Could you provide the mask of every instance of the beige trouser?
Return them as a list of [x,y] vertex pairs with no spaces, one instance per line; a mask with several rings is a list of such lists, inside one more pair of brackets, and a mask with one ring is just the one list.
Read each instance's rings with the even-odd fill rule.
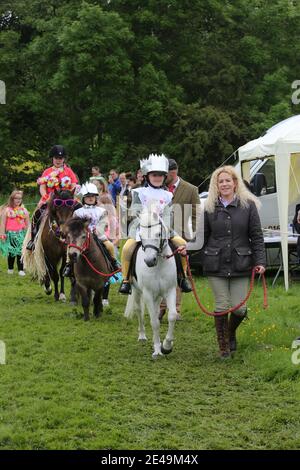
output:
[[[247,277],[228,278],[212,276],[208,276],[208,281],[211,288],[213,292],[215,300],[215,307],[214,312],[220,312],[225,311],[231,307],[238,305],[246,296],[248,291],[249,285],[249,278]],[[246,312],[246,306],[245,304],[233,313],[237,315],[244,316]]]
[[[123,247],[121,258],[122,270],[122,275],[124,280],[128,280],[128,275],[130,263],[131,258],[137,243],[134,239],[129,238],[126,242]],[[170,239],[176,247],[182,246],[186,246],[186,241],[182,238],[181,237],[177,235]],[[186,257],[181,256],[182,267],[184,271],[185,274],[186,272],[187,266],[187,262]]]

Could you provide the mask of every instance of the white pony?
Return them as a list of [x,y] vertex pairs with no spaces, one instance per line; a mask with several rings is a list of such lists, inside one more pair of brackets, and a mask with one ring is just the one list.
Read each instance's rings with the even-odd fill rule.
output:
[[[169,230],[157,213],[151,212],[151,208],[144,208],[139,217],[140,226],[139,229],[139,234],[142,244],[137,253],[135,269],[137,279],[134,278],[132,282],[132,294],[129,296],[125,312],[125,317],[130,318],[136,312],[138,316],[139,326],[139,332],[138,341],[144,341],[147,339],[145,334],[144,321],[144,306],[146,305],[149,313],[153,334],[154,351],[151,357],[156,358],[164,354],[168,354],[172,351],[173,345],[173,338],[176,315],[176,297],[177,275],[176,263],[174,256],[168,257],[173,254],[168,243]],[[164,297],[168,308],[168,330],[165,339],[161,345],[159,332],[160,326],[159,314],[160,308],[160,303]]]

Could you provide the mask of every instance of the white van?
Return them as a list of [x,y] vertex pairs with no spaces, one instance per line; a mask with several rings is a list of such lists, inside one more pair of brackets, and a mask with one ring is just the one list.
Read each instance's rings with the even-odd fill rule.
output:
[[[277,234],[280,229],[278,205],[278,198],[276,185],[275,160],[273,156],[271,156],[250,161],[250,178],[248,177],[252,192],[258,197],[261,203],[260,216],[263,230],[265,234],[270,233]],[[288,206],[288,226],[286,229],[291,233],[292,222],[294,217],[296,204],[300,202],[300,196],[296,195],[295,199],[291,201]],[[244,163],[238,162],[236,167],[243,179],[245,176],[243,169],[244,164],[248,164],[249,162]]]

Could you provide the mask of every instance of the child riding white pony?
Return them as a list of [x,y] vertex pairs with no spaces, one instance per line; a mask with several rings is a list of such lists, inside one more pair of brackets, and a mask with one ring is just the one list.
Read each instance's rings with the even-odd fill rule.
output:
[[[141,160],[140,164],[142,172],[146,176],[147,186],[137,188],[132,190],[132,204],[129,210],[130,215],[135,217],[129,228],[129,237],[124,246],[122,252],[121,260],[123,281],[118,292],[122,294],[131,294],[131,288],[129,276],[129,268],[132,255],[139,240],[139,221],[138,216],[143,208],[151,206],[156,208],[161,217],[170,220],[167,224],[170,228],[171,222],[171,215],[172,193],[165,189],[164,184],[168,171],[169,163],[167,158],[163,155],[159,156],[151,154],[148,159]],[[186,275],[187,264],[185,257],[181,257],[182,269],[181,277],[179,280],[179,284],[183,292],[191,292],[191,287]],[[171,230],[170,238],[179,253],[186,254],[186,241]]]
[[[129,297],[126,309],[125,316],[129,317],[136,310],[139,317],[139,340],[146,340],[143,321],[144,309],[142,305],[146,304],[149,312],[153,331],[154,350],[153,357],[157,357],[162,354],[171,352],[172,347],[174,324],[176,317],[176,298],[177,272],[175,259],[169,246],[167,239],[171,239],[178,252],[185,254],[186,242],[171,230],[171,209],[172,193],[162,188],[168,171],[169,162],[164,155],[159,156],[150,154],[149,159],[141,161],[141,169],[147,177],[148,186],[133,190],[133,200],[130,212],[137,216],[130,226],[130,237],[124,246],[122,254],[122,272],[124,280],[120,288],[119,292],[123,294],[130,294],[132,285],[132,296]],[[161,347],[159,336],[159,306],[163,298],[165,299],[169,310],[169,330]],[[129,270],[130,260],[138,241],[143,245],[138,249],[135,268],[136,277],[129,283]],[[184,275],[179,282],[183,292],[190,292],[191,288],[188,280]],[[183,268],[182,270],[185,274],[185,263],[182,259]]]
[[[176,308],[176,293],[177,279],[176,262],[168,243],[169,231],[157,213],[151,208],[145,208],[140,215],[139,219],[140,225],[139,233],[142,246],[138,249],[135,268],[136,276],[132,281],[132,294],[129,296],[125,312],[125,316],[129,318],[136,312],[138,316],[139,326],[139,341],[143,341],[147,339],[145,334],[144,319],[144,306],[146,305],[149,313],[153,334],[154,351],[151,357],[156,358],[164,354],[172,352],[175,321],[177,313]],[[164,297],[169,311],[168,316],[168,329],[167,334],[162,344],[161,344],[159,332],[160,328],[160,322],[159,318],[160,304]]]

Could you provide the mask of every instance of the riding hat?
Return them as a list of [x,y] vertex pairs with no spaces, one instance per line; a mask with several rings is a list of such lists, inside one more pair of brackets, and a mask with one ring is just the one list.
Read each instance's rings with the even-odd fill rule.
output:
[[49,157],[51,158],[58,157],[65,158],[67,155],[65,148],[61,145],[54,145],[51,149],[49,153]]
[[146,159],[140,160],[140,167],[144,176],[152,172],[160,172],[166,175],[168,173],[169,167],[169,162],[167,158],[166,158],[164,154],[159,155],[155,154],[150,154],[148,158],[149,159]]
[[88,183],[83,184],[81,188],[80,194],[82,195],[82,198],[90,196],[97,196],[99,195],[98,190],[95,184],[87,182]]

